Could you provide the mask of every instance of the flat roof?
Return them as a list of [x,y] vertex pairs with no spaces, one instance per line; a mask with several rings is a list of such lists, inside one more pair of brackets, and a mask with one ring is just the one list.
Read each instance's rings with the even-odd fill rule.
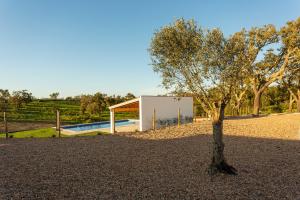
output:
[[180,97],[182,96],[159,96],[145,95],[141,95],[140,97],[130,100],[114,105],[109,107],[110,111],[111,109],[124,108],[138,108],[138,104],[142,96],[143,97],[155,97],[159,98],[161,97],[178,98],[191,98],[193,97],[186,96]]

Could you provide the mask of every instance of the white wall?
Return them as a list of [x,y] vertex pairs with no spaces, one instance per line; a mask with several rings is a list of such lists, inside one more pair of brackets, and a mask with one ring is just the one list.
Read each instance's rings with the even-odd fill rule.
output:
[[191,97],[169,97],[149,96],[141,96],[140,99],[140,131],[143,131],[148,130],[152,128],[152,123],[153,111],[155,107],[156,115],[156,120],[164,120],[169,119],[178,118],[178,110],[180,107],[180,113],[183,118],[186,117],[193,117],[193,98]]

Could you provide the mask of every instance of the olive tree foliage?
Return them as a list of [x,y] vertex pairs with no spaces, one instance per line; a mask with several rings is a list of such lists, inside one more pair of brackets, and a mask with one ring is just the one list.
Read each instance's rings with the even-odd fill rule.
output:
[[[248,77],[254,94],[253,111],[253,115],[258,115],[260,110],[261,97],[265,90],[273,83],[281,79],[291,63],[295,62],[295,58],[299,49],[299,18],[293,22],[289,22],[279,31],[272,25],[267,25],[260,28],[255,27],[250,29],[249,31],[242,30],[240,33],[243,39],[244,51],[241,58],[243,66],[247,71]],[[274,51],[273,46],[279,46],[279,48]]]
[[106,95],[99,92],[93,95],[82,95],[80,99],[80,108],[81,114],[89,113],[90,115],[97,114],[101,117],[101,113],[105,110],[106,106],[106,100],[105,102],[106,96]]
[[212,162],[209,169],[210,173],[222,172],[232,174],[236,174],[236,169],[227,164],[223,152],[224,148],[223,137],[223,123],[225,107],[231,99],[233,90],[238,87],[243,77],[243,69],[240,64],[240,60],[243,48],[242,42],[243,42],[242,34],[238,33],[226,38],[219,29],[205,30],[197,26],[194,20],[187,21],[183,19],[179,19],[170,25],[163,27],[154,34],[149,51],[151,56],[154,71],[160,74],[162,78],[162,83],[165,88],[174,90],[178,92],[190,93],[197,99],[203,108],[212,118],[213,132],[213,155]]
[[300,16],[297,20],[288,22],[281,30],[281,34],[283,46],[286,56],[286,58],[288,65],[287,69],[282,80],[282,81],[289,91],[291,96],[291,101],[296,101],[297,105],[297,112],[300,112]]

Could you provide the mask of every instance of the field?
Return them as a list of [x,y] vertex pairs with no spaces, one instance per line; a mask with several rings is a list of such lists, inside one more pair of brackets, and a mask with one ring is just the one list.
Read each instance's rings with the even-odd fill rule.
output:
[[0,154],[1,158],[0,167],[0,199],[160,199],[282,199],[296,200],[300,198],[299,182],[300,178],[300,114],[283,114],[257,118],[227,119],[224,126],[225,134],[224,138],[227,161],[238,169],[238,176],[218,175],[211,177],[207,175],[206,170],[211,158],[211,130],[208,120],[193,124],[140,133],[136,133],[69,138],[44,138],[0,140]]
[[[52,127],[56,126],[56,109],[59,109],[61,114],[61,123],[65,124],[84,123],[98,121],[105,121],[109,120],[110,116],[109,109],[102,112],[101,116],[96,115],[80,114],[80,104],[78,101],[70,100],[34,100],[33,102],[23,105],[20,109],[16,111],[13,107],[10,106],[7,113],[8,123],[8,130],[11,134],[8,134],[18,138],[23,137],[51,137],[56,134],[51,128]],[[116,113],[116,120],[123,119],[134,119],[138,117],[138,113]],[[4,123],[0,123],[0,138],[5,137],[4,132]],[[3,121],[3,117],[4,116],[0,115],[0,120]]]
[[[109,120],[110,115],[108,108],[100,114],[101,116],[96,115],[80,114],[80,102],[72,100],[33,100],[35,101],[23,105],[20,109],[16,111],[11,105],[8,110],[7,115],[9,121],[28,122],[40,122],[55,123],[56,117],[56,110],[59,109],[61,113],[61,118],[62,122],[67,123],[78,123],[98,121],[100,120],[103,121]],[[116,113],[116,119],[133,118],[137,117],[137,113]],[[1,114],[0,118],[1,120],[3,116]]]

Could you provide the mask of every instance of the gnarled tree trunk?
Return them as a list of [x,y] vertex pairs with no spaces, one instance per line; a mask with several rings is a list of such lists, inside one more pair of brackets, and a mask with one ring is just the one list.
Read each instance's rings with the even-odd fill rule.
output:
[[213,149],[212,162],[209,168],[209,174],[213,175],[219,172],[229,174],[236,175],[236,171],[237,172],[235,168],[227,164],[224,155],[223,131],[223,122],[224,118],[225,106],[226,105],[222,104],[219,110],[219,111],[214,112],[212,117],[213,135]]
[[298,99],[296,99],[297,103],[297,112],[299,112],[300,114],[300,92],[299,88],[297,92],[298,96]]
[[300,112],[300,89],[299,89],[295,92],[290,89],[289,90],[289,91],[293,98],[293,101],[296,101],[297,105],[297,112]]
[[261,100],[262,92],[255,92],[254,95],[255,95],[254,99],[253,110],[253,114],[254,116],[258,116],[259,114],[261,104]]
[[240,116],[241,105],[241,101],[239,100],[236,105],[236,111],[238,116]]
[[295,101],[294,97],[293,99],[293,95],[290,91],[290,95],[289,106],[289,112],[291,113],[293,108],[293,104]]
[[235,103],[234,104],[234,108],[236,111],[238,116],[240,115],[242,103],[243,98],[245,95],[247,90],[245,90],[241,91],[238,95],[237,93],[234,95],[235,99],[234,98]]

